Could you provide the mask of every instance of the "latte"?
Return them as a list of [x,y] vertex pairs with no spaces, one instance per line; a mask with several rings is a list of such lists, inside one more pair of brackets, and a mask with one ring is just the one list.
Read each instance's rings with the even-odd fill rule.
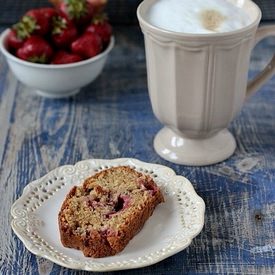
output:
[[[159,0],[153,5],[148,12],[148,20],[151,24],[163,29],[177,32],[188,33],[196,33],[201,34],[225,32],[233,31],[245,27],[251,23],[251,18],[245,11],[233,3],[237,1],[223,0]],[[239,1],[239,3],[243,3],[243,1]]]

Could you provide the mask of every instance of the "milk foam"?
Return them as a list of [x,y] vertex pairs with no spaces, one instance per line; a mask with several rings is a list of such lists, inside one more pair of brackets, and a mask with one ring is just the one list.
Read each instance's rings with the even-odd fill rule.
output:
[[159,0],[152,6],[148,12],[148,21],[153,25],[160,28],[176,32],[191,33],[197,33],[201,34],[233,31],[245,27],[251,23],[251,19],[247,13],[243,10],[227,0]]

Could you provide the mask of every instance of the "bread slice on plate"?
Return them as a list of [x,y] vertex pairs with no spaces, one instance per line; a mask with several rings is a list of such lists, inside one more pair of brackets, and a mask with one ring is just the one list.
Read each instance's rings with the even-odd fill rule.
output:
[[127,166],[119,166],[104,170],[86,179],[82,185],[73,187],[65,199],[58,216],[60,235],[62,244],[66,247],[82,250],[83,254],[88,257],[102,257],[114,255],[122,251],[128,243],[141,229],[146,221],[152,214],[155,208],[160,203],[165,201],[159,188],[150,176],[141,173]]

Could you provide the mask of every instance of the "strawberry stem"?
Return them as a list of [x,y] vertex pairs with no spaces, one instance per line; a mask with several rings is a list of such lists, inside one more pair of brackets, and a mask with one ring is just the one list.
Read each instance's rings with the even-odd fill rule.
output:
[[98,13],[100,14],[96,14],[93,18],[92,22],[95,24],[99,24],[104,22],[109,20],[108,19],[108,18],[106,13]]
[[73,18],[78,19],[84,16],[88,12],[87,9],[87,1],[85,0],[65,0],[67,7],[70,18],[73,19]]
[[30,36],[30,34],[34,32],[37,28],[39,28],[36,23],[36,20],[30,16],[23,16],[23,17],[20,22],[19,22],[13,26],[13,28],[16,32],[17,37],[21,39],[24,39]]
[[54,16],[52,20],[53,24],[53,27],[52,34],[60,34],[63,30],[67,28],[67,23],[66,19],[59,16],[55,17]]
[[45,64],[47,62],[47,58],[45,54],[40,55],[42,56],[33,56],[29,58],[28,57],[28,61],[34,63],[38,63]]

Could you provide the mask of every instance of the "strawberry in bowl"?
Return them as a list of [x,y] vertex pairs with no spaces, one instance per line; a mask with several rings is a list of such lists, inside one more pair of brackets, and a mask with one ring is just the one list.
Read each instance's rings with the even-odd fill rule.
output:
[[51,40],[54,45],[59,49],[68,48],[70,47],[70,44],[78,38],[78,31],[74,24],[69,20],[65,17],[61,15],[58,15],[52,19],[52,23]]
[[95,34],[99,35],[102,41],[103,45],[103,46],[107,46],[111,38],[112,34],[112,28],[108,21],[107,16],[104,14],[99,14],[99,15],[95,17],[90,25],[86,28],[86,32],[94,33]]
[[10,68],[19,81],[35,89],[38,94],[49,97],[55,98],[66,97],[78,93],[80,88],[90,83],[101,73],[109,53],[114,45],[114,37],[109,31],[107,35],[99,28],[93,28],[94,24],[95,18],[100,17],[99,12],[102,13],[107,0],[55,0],[55,7],[48,7],[30,10],[23,15],[19,22],[1,34],[0,39],[0,49],[5,57]]
[[[6,58],[8,64],[10,68],[19,81],[30,87],[38,94],[46,97],[55,98],[63,98],[77,94],[81,88],[92,82],[102,71],[108,56],[114,45],[114,38],[112,37],[108,47],[102,52],[91,58],[83,60],[83,57],[77,54],[66,51],[61,52],[59,51],[54,51],[50,59],[51,64],[44,64],[45,60],[44,57],[49,57],[46,53],[50,52],[47,46],[45,47],[44,52],[40,50],[34,55],[32,55],[32,47],[29,48],[30,43],[34,41],[33,36],[31,37],[24,43],[25,47],[21,57],[22,50],[17,50],[18,54],[21,58],[15,56],[9,52],[7,40],[9,32],[9,30],[5,30],[0,37],[0,50]],[[29,59],[27,61],[20,58]],[[35,39],[36,43],[39,40]]]
[[71,44],[71,48],[73,53],[78,54],[84,58],[89,58],[93,57],[97,55],[101,52],[103,44],[101,39],[99,35],[91,33],[84,33],[83,35]]
[[22,47],[19,48],[16,53],[17,57],[18,57],[23,60],[35,63],[39,63],[44,64],[48,62],[51,58],[53,54],[53,51],[49,43],[45,40],[39,36],[33,35],[32,35],[23,43]]
[[92,18],[94,14],[94,8],[92,4],[88,1],[84,0],[63,0],[58,4],[58,8],[63,15],[74,22],[77,26],[81,27],[87,25]]
[[[14,55],[23,60],[35,63],[39,63],[52,64],[52,58],[56,52],[65,50],[70,54],[79,54],[84,60],[95,56],[103,52],[107,47],[110,41],[112,34],[112,28],[104,14],[104,9],[106,5],[106,0],[52,0],[54,6],[28,10],[17,23],[9,31],[7,39],[7,49]],[[25,50],[19,50],[23,47],[26,48],[25,42],[32,36],[39,37],[49,44],[53,51],[53,54],[49,54],[48,49],[44,54],[46,58],[43,60],[40,58],[25,58],[24,55],[17,54]],[[79,62],[78,59],[70,59],[69,57],[68,61],[73,62]]]
[[81,56],[76,54],[65,52],[67,51],[57,51],[53,59],[51,64],[65,64],[78,62],[82,60],[83,60]]

